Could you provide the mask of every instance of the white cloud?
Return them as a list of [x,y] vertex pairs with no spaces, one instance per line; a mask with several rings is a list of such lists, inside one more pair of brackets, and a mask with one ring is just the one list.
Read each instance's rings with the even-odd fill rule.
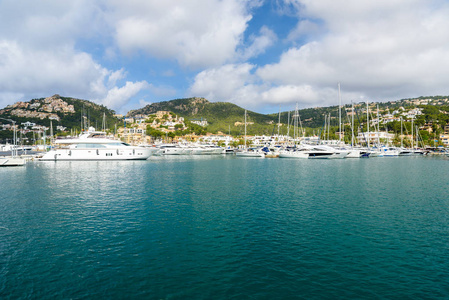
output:
[[142,89],[149,85],[144,81],[134,83],[129,81],[121,88],[117,87],[118,82],[126,77],[125,70],[110,71],[96,63],[89,54],[82,52],[76,52],[68,47],[44,51],[24,48],[17,43],[3,40],[0,44],[0,63],[2,70],[0,74],[0,96],[0,103],[4,106],[20,100],[29,100],[33,98],[46,97],[57,93],[64,96],[76,97],[84,99],[104,99],[99,101],[114,109],[120,109],[121,105],[125,104]]
[[[114,109],[120,109],[116,104],[120,104],[117,93],[126,99],[133,94],[132,90],[142,86],[142,82],[128,83],[122,88],[116,87],[128,76],[124,68],[117,70],[110,70],[104,67],[94,58],[93,54],[80,50],[84,40],[94,39],[101,44],[101,39],[107,37],[109,28],[106,22],[106,15],[107,9],[100,8],[101,1],[76,0],[64,4],[59,1],[51,0],[41,3],[26,1],[0,1],[0,91],[0,105],[5,106],[21,100],[27,101],[33,98],[46,97],[56,93],[61,95],[86,99],[110,99]],[[112,51],[112,47],[105,47],[105,56]],[[91,49],[91,44],[86,46]]]
[[118,81],[123,79],[126,78],[126,73],[123,68],[121,69],[110,73],[108,80],[108,86],[115,86],[117,82]]
[[190,90],[189,95],[201,96],[211,101],[222,101],[231,102],[246,108],[254,109],[260,111],[266,108],[270,108],[274,105],[292,106],[298,103],[303,107],[307,107],[328,104],[324,100],[332,100],[332,106],[338,103],[336,88],[330,87],[319,88],[306,84],[300,84],[296,85],[292,84],[276,85],[270,84],[271,80],[264,81],[257,73],[253,75],[254,65],[246,64],[234,65],[226,65],[220,68],[206,70],[201,72],[195,77],[195,81]]
[[265,103],[270,103],[274,104],[279,103],[289,103],[297,101],[302,98],[306,100],[303,101],[314,103],[313,102],[319,101],[317,93],[313,90],[311,86],[307,85],[300,86],[290,85],[285,85],[281,86],[275,87],[261,93],[262,98]]
[[265,26],[263,26],[260,31],[258,36],[251,36],[250,39],[252,43],[249,47],[245,48],[242,56],[242,60],[245,61],[260,54],[264,53],[267,48],[273,45],[277,38],[276,34],[272,30]]
[[148,105],[150,105],[153,103],[148,101],[147,101],[143,99],[139,99],[139,107],[143,108],[144,107]]
[[140,91],[148,87],[148,83],[146,81],[134,82],[127,81],[125,85],[121,87],[115,87],[109,90],[105,98],[98,101],[100,102],[108,107],[115,109],[119,108],[127,104],[133,96],[137,95]]
[[130,2],[115,1],[116,37],[119,48],[126,53],[131,53],[141,50],[158,57],[170,59],[175,58],[181,65],[194,68],[199,67],[217,66],[223,63],[231,61],[236,57],[236,48],[240,44],[248,22],[251,18],[247,11],[248,4],[244,1],[234,0],[221,1],[217,0],[204,1],[200,0],[182,1],[173,0],[159,1],[138,0]]
[[[358,0],[344,1],[326,0],[320,1],[306,0],[286,1],[288,8],[296,7],[298,16],[298,25],[292,29],[285,42],[299,43],[299,46],[292,46],[284,51],[277,62],[258,66],[252,66],[251,73],[245,73],[246,77],[242,78],[237,71],[240,67],[235,65],[229,74],[218,68],[200,73],[196,78],[191,92],[200,91],[214,99],[228,98],[241,105],[249,103],[257,103],[261,109],[271,103],[285,104],[298,102],[304,106],[327,105],[337,105],[337,81],[342,83],[342,99],[346,103],[368,99],[372,101],[384,101],[424,95],[449,94],[449,87],[446,82],[449,77],[449,21],[449,3],[443,1],[401,0],[362,1]],[[231,80],[231,84],[224,89],[226,80]],[[233,84],[233,79],[238,78],[239,84]]]
[[209,69],[201,72],[195,77],[195,81],[190,89],[189,94],[204,97],[213,101],[226,101],[237,102],[240,97],[236,92],[239,91],[241,92],[247,85],[251,83],[251,70],[255,67],[250,64],[244,64],[238,65],[232,64],[230,65],[225,65],[219,68]]
[[449,77],[449,46],[446,42],[449,36],[448,4],[440,1],[404,0],[386,1],[321,1],[299,0],[295,2],[303,5],[299,11],[301,18],[308,18],[308,25],[291,32],[291,38],[316,32],[320,26],[322,35],[315,36],[315,40],[296,48],[292,48],[285,52],[278,63],[264,66],[258,70],[258,74],[265,80],[273,81],[280,85],[305,83],[318,88],[334,85],[339,80],[351,91],[376,100],[393,99],[424,94],[431,95],[442,92],[449,93],[449,89],[444,89],[444,78]]
[[60,93],[66,93],[69,95],[86,95],[98,92],[91,83],[97,81],[98,79],[103,80],[108,71],[95,62],[89,54],[81,52],[78,53],[69,48],[58,48],[51,50],[43,51],[39,50],[37,51],[25,48],[14,42],[2,40],[0,43],[0,63],[2,67],[2,72],[0,72],[0,89],[11,93],[40,94],[52,91]]
[[324,29],[319,25],[309,20],[299,20],[296,27],[288,34],[287,40],[290,42],[294,42],[297,40],[304,39],[302,38],[310,39],[314,37],[316,38],[318,35],[323,34]]
[[[203,96],[213,101],[228,101],[261,109],[271,104],[289,104],[298,101],[308,106],[336,104],[336,83],[341,81],[344,101],[367,99],[382,101],[424,95],[449,94],[449,85],[445,82],[449,75],[449,2],[441,0],[286,0],[264,5],[264,9],[270,7],[278,8],[278,13],[297,17],[297,25],[290,28],[259,18],[252,19],[253,8],[262,5],[263,1],[225,0],[160,1],[152,0],[134,0],[126,2],[115,0],[74,0],[67,4],[57,0],[38,2],[29,0],[0,2],[0,104],[8,104],[16,97],[15,101],[58,94],[87,99],[102,99],[117,109],[122,109],[147,96],[138,94],[144,90],[155,96],[168,97],[179,94],[176,80],[188,80],[193,69],[200,68],[188,92],[191,96]],[[149,84],[151,76],[157,78],[157,82]],[[257,32],[248,38],[247,31]],[[279,42],[278,36],[287,37]],[[178,66],[187,67],[180,72]]]
[[45,49],[60,45],[73,45],[76,38],[89,38],[105,34],[109,29],[104,18],[104,14],[99,5],[100,1],[81,0],[74,0],[67,2],[62,2],[58,0],[35,1],[31,0],[27,0],[15,1],[8,0],[4,1],[0,1],[0,37],[4,39],[13,40],[19,39],[21,44],[25,46],[29,46],[35,49]]

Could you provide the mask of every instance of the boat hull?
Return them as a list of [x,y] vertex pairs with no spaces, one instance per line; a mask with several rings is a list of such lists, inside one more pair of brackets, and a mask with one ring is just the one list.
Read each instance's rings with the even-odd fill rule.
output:
[[140,148],[142,149],[136,147],[131,149],[66,149],[62,149],[52,150],[48,152],[41,158],[38,160],[45,161],[81,161],[120,160],[145,160],[151,156],[152,152],[150,149]]
[[285,158],[302,159],[308,159],[309,157],[309,153],[305,152],[294,151],[290,152],[282,152],[279,154],[279,158]]
[[243,157],[256,157],[263,158],[266,156],[262,153],[252,152],[236,152],[236,156]]

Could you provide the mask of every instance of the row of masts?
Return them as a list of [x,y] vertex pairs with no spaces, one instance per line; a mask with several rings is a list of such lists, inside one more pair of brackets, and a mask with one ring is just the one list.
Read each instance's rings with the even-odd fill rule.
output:
[[[287,136],[290,136],[290,127],[293,127],[293,140],[297,141],[298,138],[305,137],[305,132],[302,127],[301,119],[299,115],[298,105],[297,103],[292,119],[290,115],[291,111],[288,111],[287,132]],[[372,141],[370,129],[371,129],[370,122],[370,114],[369,103],[367,100],[366,105],[366,126],[365,133],[360,127],[360,131],[368,136],[364,138],[367,147],[370,149]],[[338,103],[339,101],[338,117],[339,121],[338,144],[342,144],[342,136],[344,136],[342,125],[342,103],[340,82],[338,84]],[[323,138],[329,140],[330,138],[331,115],[324,115],[324,125],[318,137],[319,141],[323,135]],[[355,139],[355,122],[354,118],[357,113],[352,100],[351,103],[351,144],[352,148],[356,144]],[[373,145],[381,146],[380,135],[379,108],[378,104],[376,113],[377,121],[377,129],[375,124],[374,126],[377,140]],[[411,136],[411,148],[414,148],[415,144],[414,139],[414,134],[416,131],[416,146],[418,143],[418,129],[414,127],[414,120],[412,117]],[[278,127],[277,134],[280,138],[281,114],[281,108],[279,107]],[[403,127],[402,122],[402,116],[401,119],[401,147],[403,147],[403,138],[404,136],[402,131]],[[245,109],[245,125],[246,125],[246,112]],[[245,126],[245,138],[247,134]],[[388,133],[388,129],[386,128],[386,133]],[[359,119],[359,124],[362,124]]]

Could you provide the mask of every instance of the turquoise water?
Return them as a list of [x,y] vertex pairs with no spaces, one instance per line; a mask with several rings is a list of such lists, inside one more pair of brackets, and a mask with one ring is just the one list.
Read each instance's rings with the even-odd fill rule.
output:
[[5,299],[343,299],[398,299],[449,298],[449,184],[447,175],[449,160],[442,158],[412,157],[328,160],[249,159],[229,157],[161,158],[132,162],[33,162],[22,168],[0,168],[0,298]]

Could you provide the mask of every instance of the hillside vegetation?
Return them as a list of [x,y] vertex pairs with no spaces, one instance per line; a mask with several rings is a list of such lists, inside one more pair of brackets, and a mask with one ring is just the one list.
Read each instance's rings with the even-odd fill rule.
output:
[[[48,127],[51,121],[54,129],[59,125],[65,127],[66,131],[58,134],[66,134],[72,130],[81,130],[81,119],[93,127],[101,128],[103,123],[103,116],[106,116],[106,127],[110,129],[123,126],[123,120],[114,117],[114,111],[90,101],[56,95],[46,98],[33,99],[27,102],[18,102],[0,110],[0,117],[15,120],[18,125],[27,121]],[[199,126],[190,123],[196,121],[207,120],[208,125],[202,129],[193,131],[230,134],[234,136],[244,135],[244,127],[245,109],[229,102],[210,102],[203,98],[186,98],[154,103],[139,109],[130,111],[126,116],[151,115],[159,111],[166,111],[185,119],[190,127]],[[422,127],[426,126],[428,131],[422,130],[423,140],[429,140],[444,132],[444,128],[449,122],[449,101],[447,96],[433,96],[378,103],[370,103],[371,118],[375,118],[378,108],[381,119],[392,117],[396,119],[386,123],[382,122],[380,130],[398,134],[402,129],[398,118],[402,115],[404,122],[404,129],[410,132],[411,128],[410,119],[403,115],[410,110],[419,109],[421,113],[414,116],[415,125]],[[281,125],[278,129],[279,113],[262,114],[247,110],[247,134],[252,135],[271,135],[279,133],[292,135],[292,129],[294,111],[285,111],[281,113],[280,120]],[[327,130],[330,138],[335,138],[339,128],[338,117],[338,106],[299,109],[298,113],[299,117],[298,126],[302,126],[308,135],[320,133],[324,126],[326,117],[331,127]],[[356,133],[361,127],[360,123],[366,123],[366,103],[356,103],[355,128]],[[351,105],[342,106],[342,117],[343,127],[347,136],[351,130],[349,126],[350,120]],[[0,141],[13,134],[4,129],[0,134]],[[0,124],[6,124],[1,119]]]
[[[128,116],[135,116],[140,114],[147,115],[156,113],[158,111],[169,111],[189,121],[207,120],[208,124],[207,131],[214,133],[220,132],[227,133],[231,132],[232,135],[239,135],[244,133],[244,121],[245,109],[231,103],[223,102],[216,102],[212,103],[203,98],[187,98],[161,102],[151,104],[137,110],[133,110],[128,113]],[[277,121],[277,116],[265,115],[250,111],[247,111],[247,123],[254,123],[247,126],[247,130],[248,134],[271,134],[273,130],[273,123]]]
[[69,97],[64,97],[57,95],[50,96],[52,97],[33,99],[27,102],[18,102],[5,108],[0,110],[0,117],[15,120],[18,124],[26,122],[30,122],[49,127],[51,122],[54,127],[60,125],[72,129],[81,130],[81,125],[82,115],[86,118],[88,125],[101,128],[104,116],[106,121],[106,127],[111,128],[119,121],[114,115],[114,111],[106,107],[87,100],[78,99]]

